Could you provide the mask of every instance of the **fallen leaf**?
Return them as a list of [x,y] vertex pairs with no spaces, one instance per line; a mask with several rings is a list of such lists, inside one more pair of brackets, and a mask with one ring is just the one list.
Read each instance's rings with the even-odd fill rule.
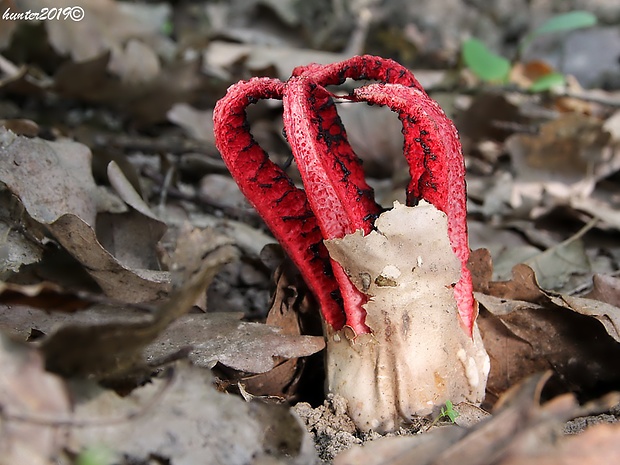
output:
[[7,465],[19,463],[37,465],[50,465],[55,462],[54,458],[60,454],[64,445],[67,431],[66,425],[57,425],[53,422],[60,418],[67,419],[71,413],[70,400],[63,381],[58,376],[45,372],[41,354],[33,348],[10,340],[0,332],[0,364],[2,368],[0,379],[0,400],[2,431],[2,439],[0,443],[0,464]]
[[37,138],[32,139],[16,135],[0,126],[0,180],[20,199],[30,216],[38,222],[47,224],[55,222],[62,214],[70,213],[79,217],[88,225],[94,225],[96,212],[96,190],[90,167],[91,159],[90,150],[84,145],[68,140],[52,142]]
[[603,463],[614,463],[620,455],[620,424],[599,424],[591,427],[579,435],[567,438],[561,441],[556,446],[548,445],[542,447],[539,443],[534,446],[526,443],[531,437],[524,438],[519,446],[515,446],[516,451],[509,450],[506,457],[500,461],[497,465],[597,465]]
[[50,310],[67,312],[71,312],[85,308],[91,304],[74,293],[71,292],[54,283],[46,282],[30,285],[23,285],[4,282],[0,282],[0,303],[7,305],[21,305]]
[[601,301],[620,308],[620,279],[616,277],[599,274],[595,274],[593,277],[593,288],[585,297]]
[[[211,465],[244,465],[250,463],[296,464],[303,465],[315,463],[316,453],[307,433],[299,421],[285,406],[244,401],[238,397],[218,392],[213,388],[210,371],[183,364],[176,367],[176,372],[169,385],[165,380],[157,379],[122,398],[111,391],[90,392],[85,395],[76,393],[75,420],[87,422],[89,426],[71,429],[70,447],[76,452],[87,446],[95,444],[102,445],[133,462],[142,462],[156,456],[176,465],[206,464]],[[154,397],[158,401],[152,406]]]
[[80,218],[71,214],[66,214],[47,226],[58,242],[74,257],[82,264],[108,297],[115,299],[132,303],[154,301],[166,296],[170,288],[169,284],[170,278],[169,272],[165,271],[142,269],[130,269],[126,267],[101,245],[97,238],[94,230]]
[[[309,291],[305,288],[299,271],[287,260],[283,260],[276,270],[274,276],[276,287],[266,321],[267,325],[279,328],[282,334],[294,336],[302,340],[300,316],[315,310],[307,297]],[[292,358],[274,357],[273,362],[276,366],[268,372],[242,378],[240,382],[244,385],[245,390],[253,395],[272,396],[287,398],[296,392],[300,378],[305,366],[305,360],[300,358]],[[317,344],[318,351],[324,349],[325,343],[322,336],[317,339],[313,338]],[[262,256],[269,255],[266,251]]]
[[192,137],[197,140],[205,142],[214,145],[215,143],[213,129],[213,111],[209,110],[201,111],[196,109],[185,103],[178,103],[171,108],[167,113],[167,117],[169,121],[180,126]]
[[481,313],[480,328],[489,354],[493,361],[488,385],[492,393],[500,393],[519,379],[545,367],[551,368],[557,376],[552,379],[549,389],[556,392],[568,390],[589,398],[620,387],[620,377],[615,367],[620,356],[620,344],[616,341],[618,326],[618,308],[603,303],[544,291],[538,286],[534,272],[525,265],[517,265],[513,270],[513,277],[511,281],[489,283],[488,295],[476,293],[476,298],[491,314]]
[[261,71],[271,68],[276,68],[276,78],[286,81],[295,67],[309,63],[327,64],[340,61],[346,57],[342,54],[309,49],[274,47],[262,45],[232,43],[214,40],[210,42],[204,53],[205,62],[215,67],[225,70],[243,61],[246,68],[254,75],[261,74]]
[[75,325],[69,324],[58,329],[43,340],[41,347],[46,359],[47,367],[52,371],[69,375],[88,375],[98,378],[120,377],[134,370],[144,369],[143,349],[175,320],[187,312],[206,289],[221,266],[231,260],[236,254],[228,239],[217,235],[210,230],[200,231],[196,230],[180,238],[176,253],[176,263],[179,268],[173,280],[177,290],[172,292],[167,301],[157,307],[153,313],[136,322],[115,322]]
[[597,319],[605,328],[608,334],[620,343],[620,308],[616,306],[612,305],[592,299],[576,297],[568,295],[564,295],[560,297],[571,309],[583,315],[591,316]]
[[[584,462],[573,462],[555,461],[555,452],[565,459],[564,451],[572,450],[579,437],[562,437],[561,424],[571,418],[590,413],[605,411],[620,401],[620,394],[612,394],[580,407],[573,395],[564,395],[540,405],[541,392],[550,374],[539,373],[524,380],[504,394],[495,407],[492,416],[470,428],[451,426],[438,428],[428,433],[411,437],[382,438],[351,449],[338,455],[334,461],[334,465],[345,465],[363,463],[382,465],[425,465],[458,463],[462,465],[479,465],[486,464],[511,465],[531,463],[550,465],[558,465],[566,463],[597,463],[598,453],[595,447],[585,447],[580,456]],[[617,449],[618,431],[614,426],[614,433],[599,436],[599,446],[604,447],[606,455]],[[532,462],[526,461],[541,452],[548,461]],[[591,441],[590,437],[583,442],[585,446]]]
[[288,359],[307,356],[322,350],[325,344],[322,337],[312,336],[287,335],[275,327],[263,324],[239,321],[243,315],[235,313],[187,314],[172,323],[168,329],[160,334],[146,350],[147,359],[152,362],[163,359],[182,348],[189,348],[189,359],[198,366],[212,368],[217,362],[234,369],[251,373],[266,373],[278,364],[278,357]]

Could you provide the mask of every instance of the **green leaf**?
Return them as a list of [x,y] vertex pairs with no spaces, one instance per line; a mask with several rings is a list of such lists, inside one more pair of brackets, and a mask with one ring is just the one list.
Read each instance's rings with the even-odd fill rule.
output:
[[544,92],[549,90],[554,87],[563,86],[565,83],[565,77],[563,74],[554,72],[541,77],[534,82],[528,89],[532,92]]
[[454,423],[459,414],[453,407],[453,403],[449,400],[447,400],[445,404],[445,407],[442,407],[440,413],[439,418],[445,418],[449,419],[451,423]]
[[597,24],[597,19],[595,15],[586,11],[575,11],[555,16],[551,18],[541,26],[531,33],[531,38],[544,34],[562,31],[569,31],[592,26]]
[[75,461],[75,465],[107,465],[111,464],[115,462],[114,455],[111,450],[103,446],[91,446],[80,452]]
[[168,20],[162,24],[161,29],[161,33],[167,36],[171,36],[174,30],[174,26],[171,20]]
[[502,82],[507,80],[511,67],[510,62],[503,57],[496,54],[487,48],[485,44],[478,39],[472,38],[465,41],[462,46],[462,57],[465,64],[472,72],[481,79],[488,82]]

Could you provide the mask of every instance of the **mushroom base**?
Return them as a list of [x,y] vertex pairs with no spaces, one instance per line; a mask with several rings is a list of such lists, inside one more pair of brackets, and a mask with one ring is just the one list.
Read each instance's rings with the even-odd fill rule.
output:
[[377,230],[365,236],[359,231],[339,239],[325,241],[331,257],[342,265],[355,286],[371,298],[364,306],[367,313],[366,323],[373,333],[356,335],[346,325],[340,332],[327,327],[327,389],[347,400],[349,414],[360,430],[391,431],[408,422],[415,416],[426,415],[449,400],[456,404],[463,401],[479,404],[483,400],[490,364],[476,325],[471,338],[461,326],[453,287],[460,278],[461,265],[448,240],[446,215],[429,204],[422,201],[417,207],[407,207],[399,204],[379,217],[375,224]]

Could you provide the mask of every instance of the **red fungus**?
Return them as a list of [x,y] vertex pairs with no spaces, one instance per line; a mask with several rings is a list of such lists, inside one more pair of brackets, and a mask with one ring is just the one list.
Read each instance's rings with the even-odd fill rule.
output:
[[[478,402],[484,391],[488,362],[474,325],[477,311],[472,291],[471,276],[466,266],[469,255],[466,218],[465,168],[456,129],[441,109],[423,90],[411,72],[394,61],[371,56],[358,56],[336,64],[298,67],[286,83],[267,78],[256,78],[233,85],[215,107],[214,116],[216,144],[237,183],[299,269],[318,301],[332,343],[328,342],[328,375],[330,388],[342,389],[358,426],[388,429],[445,395],[457,396],[451,400],[465,399]],[[446,388],[444,383],[434,388],[441,393],[424,396],[403,393],[403,381],[396,381],[396,387],[386,387],[378,380],[373,394],[378,400],[370,407],[348,382],[349,376],[340,374],[347,359],[354,373],[376,373],[386,368],[397,378],[404,376],[400,365],[416,370],[410,362],[399,363],[392,349],[386,361],[375,346],[369,349],[361,342],[354,346],[357,336],[375,335],[374,346],[389,330],[368,327],[366,310],[372,298],[327,251],[324,241],[338,240],[358,233],[370,236],[382,208],[375,202],[372,190],[366,183],[361,163],[349,143],[334,102],[335,96],[325,87],[344,83],[347,78],[380,82],[359,87],[343,99],[387,106],[398,114],[403,126],[404,150],[410,169],[411,180],[407,189],[407,205],[413,207],[424,199],[448,217],[445,235],[460,265],[452,297],[458,310],[453,321],[458,320],[470,342],[458,341],[453,357],[458,357],[464,368],[463,383],[470,382],[462,394]],[[245,108],[260,99],[283,99],[285,133],[301,175],[304,190],[297,188],[286,173],[271,161],[249,132]],[[388,413],[377,413],[381,409],[385,410],[385,398],[414,397],[388,408]],[[348,349],[341,345],[339,332],[346,327],[353,331]],[[409,341],[408,327],[400,331]],[[382,363],[381,367],[373,369],[371,363]],[[435,372],[435,382],[442,377]]]

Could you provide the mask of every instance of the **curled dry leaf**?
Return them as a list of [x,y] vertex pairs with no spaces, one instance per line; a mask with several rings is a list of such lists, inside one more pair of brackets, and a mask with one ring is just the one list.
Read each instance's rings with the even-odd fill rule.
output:
[[[133,269],[121,262],[102,246],[94,229],[97,211],[97,191],[91,171],[91,152],[86,146],[72,141],[49,142],[38,138],[29,139],[0,128],[0,179],[21,202],[30,217],[45,227],[58,243],[82,264],[109,297],[130,302],[155,301],[169,290],[169,276],[167,272],[148,269],[144,263],[130,263],[138,266]],[[163,224],[150,224],[152,230],[156,230],[154,241],[159,240],[163,231]]]
[[115,161],[111,161],[107,167],[107,175],[109,181],[123,201],[145,216],[157,221],[159,220],[144,200],[140,194],[126,176],[119,166]]
[[237,252],[229,243],[228,239],[217,235],[211,230],[189,232],[179,238],[179,245],[175,260],[186,259],[186,262],[176,262],[178,268],[177,277],[172,281],[179,285],[170,295],[167,301],[156,308],[153,315],[149,315],[137,322],[117,322],[74,325],[70,324],[60,328],[43,340],[41,347],[46,358],[47,366],[50,370],[68,375],[90,375],[97,378],[106,378],[123,376],[133,369],[145,367],[142,351],[150,343],[171,323],[189,310],[204,292],[221,266],[234,258]]
[[617,361],[620,356],[620,347],[618,335],[620,309],[604,302],[545,291],[538,286],[534,272],[525,264],[514,266],[512,280],[503,282],[489,282],[487,292],[474,294],[481,305],[480,329],[492,361],[489,379],[489,392],[495,395],[504,391],[517,380],[542,369],[551,368],[557,376],[553,378],[550,387],[552,391],[572,391],[586,397],[596,396],[620,386],[620,378],[617,368]]
[[129,269],[122,264],[107,250],[100,243],[93,228],[86,223],[80,218],[70,213],[62,216],[48,226],[49,230],[57,241],[88,270],[89,274],[95,279],[106,295],[112,298],[128,302],[141,302],[158,300],[167,294],[170,288],[169,284],[170,278],[169,272],[143,269]]
[[[305,318],[305,324],[306,334],[314,332],[310,328],[313,324],[307,320],[313,304],[306,294],[307,290],[298,271],[290,261],[280,259],[280,263],[274,273],[274,279],[276,286],[272,301],[271,307],[267,315],[266,324],[278,328],[282,334],[299,337],[302,333],[300,318]],[[266,373],[242,378],[242,382],[247,392],[256,395],[276,396],[285,398],[297,392],[298,383],[305,367],[306,359],[277,357],[272,361],[278,366]],[[269,257],[270,253],[269,248],[260,255],[264,260],[275,259],[275,256]],[[322,350],[325,345],[324,338],[312,338]],[[318,317],[314,322],[319,323]]]

